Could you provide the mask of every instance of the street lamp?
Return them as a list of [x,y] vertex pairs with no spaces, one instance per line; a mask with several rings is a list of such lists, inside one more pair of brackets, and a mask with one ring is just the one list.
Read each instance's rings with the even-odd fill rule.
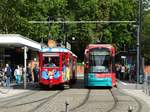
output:
[[140,71],[140,39],[141,25],[141,20],[142,6],[142,0],[139,0],[138,3],[138,7],[139,5],[138,10],[138,18],[137,25],[134,25],[135,29],[136,27],[137,32],[136,41],[136,45],[137,47],[136,46],[137,50],[137,55],[136,59],[137,61],[136,72],[137,80],[137,84],[141,82]]
[[75,39],[75,37],[72,37],[73,42]]

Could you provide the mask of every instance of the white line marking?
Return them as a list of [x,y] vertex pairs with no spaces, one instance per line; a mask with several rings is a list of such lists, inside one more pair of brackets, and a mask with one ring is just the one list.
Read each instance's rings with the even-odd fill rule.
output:
[[119,81],[124,85],[127,86],[127,83]]

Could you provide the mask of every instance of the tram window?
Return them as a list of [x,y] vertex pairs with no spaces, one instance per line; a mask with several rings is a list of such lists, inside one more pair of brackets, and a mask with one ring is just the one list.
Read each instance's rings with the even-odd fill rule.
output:
[[90,72],[110,72],[110,65],[111,61],[110,60],[110,56],[108,55],[90,55],[90,64],[89,62],[90,68]]
[[43,66],[46,67],[59,67],[59,57],[45,57],[44,55],[43,60]]

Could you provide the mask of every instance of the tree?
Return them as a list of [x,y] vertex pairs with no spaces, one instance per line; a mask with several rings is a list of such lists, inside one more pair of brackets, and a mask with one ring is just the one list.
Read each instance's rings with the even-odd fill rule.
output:
[[[35,40],[38,41],[44,40],[46,42],[49,36],[56,41],[58,39],[63,41],[66,40],[72,42],[72,48],[73,52],[80,54],[82,54],[79,58],[83,58],[83,53],[86,45],[90,43],[94,43],[98,42],[102,43],[115,44],[120,51],[125,44],[130,47],[133,43],[135,39],[132,37],[134,29],[132,24],[74,24],[32,24],[28,21],[44,21],[48,20],[55,21],[82,21],[80,20],[89,21],[108,21],[127,20],[131,21],[136,20],[137,16],[137,7],[138,3],[136,1],[126,0],[68,0],[12,0],[1,0],[0,5],[0,33],[18,33],[24,36],[26,36]],[[72,37],[75,37],[75,41],[72,41]],[[79,47],[78,52],[75,48]],[[77,46],[80,44],[81,47]]]
[[[113,0],[110,13],[110,20],[114,20],[127,21],[136,21],[137,19],[137,10],[138,12],[137,7],[138,3],[136,1],[126,0]],[[126,45],[129,47],[132,47],[132,45],[135,39],[133,36],[133,32],[135,32],[135,28],[133,28],[133,24],[125,23],[121,23],[119,24],[109,24],[109,29],[110,29],[109,31],[113,34],[111,34],[112,39],[112,43],[115,43],[117,47],[118,50],[121,50],[125,44]]]
[[147,11],[144,16],[143,21],[142,28],[141,43],[142,47],[141,45],[142,51],[142,53],[145,59],[146,64],[150,64],[150,54],[149,50],[150,52],[150,47],[149,43],[150,39],[149,34],[150,36],[150,11]]

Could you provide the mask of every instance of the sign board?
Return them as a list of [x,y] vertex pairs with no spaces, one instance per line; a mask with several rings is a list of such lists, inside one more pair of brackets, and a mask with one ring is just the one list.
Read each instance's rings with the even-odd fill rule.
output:
[[91,52],[91,55],[109,55],[111,54],[107,51],[95,51]]
[[66,48],[70,50],[71,50],[71,44],[67,42],[66,43]]

